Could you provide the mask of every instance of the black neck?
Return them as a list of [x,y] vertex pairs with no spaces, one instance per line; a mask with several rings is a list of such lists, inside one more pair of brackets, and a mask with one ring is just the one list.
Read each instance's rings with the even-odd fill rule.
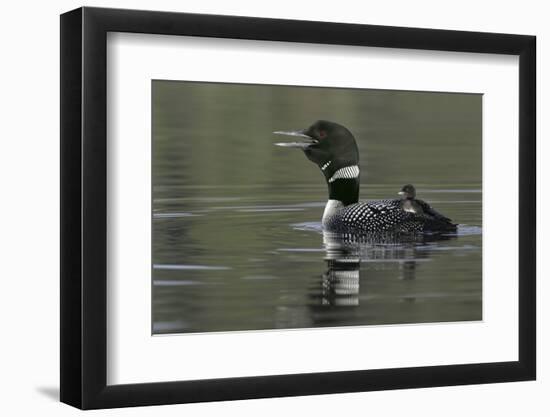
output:
[[328,186],[329,194],[329,199],[341,201],[345,205],[353,204],[358,202],[359,194],[360,183],[359,178],[353,178],[349,179],[338,179],[332,182],[327,182]]

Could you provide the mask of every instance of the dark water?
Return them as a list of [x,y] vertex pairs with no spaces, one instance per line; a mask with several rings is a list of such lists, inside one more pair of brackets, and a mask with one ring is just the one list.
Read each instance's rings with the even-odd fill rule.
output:
[[[481,96],[469,94],[444,94],[367,90],[321,89],[154,81],[153,90],[153,333],[173,333],[480,320],[482,295],[481,174]],[[320,220],[327,197],[322,174],[297,150],[274,147],[272,131],[305,127],[321,117],[344,124],[355,134],[361,153],[361,200],[392,198],[404,183],[414,183],[420,197],[461,225],[455,235],[423,236],[396,241],[365,241],[322,234]]]

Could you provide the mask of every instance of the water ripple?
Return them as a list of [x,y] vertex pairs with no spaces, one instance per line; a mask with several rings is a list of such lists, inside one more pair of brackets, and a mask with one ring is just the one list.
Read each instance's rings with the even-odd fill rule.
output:
[[306,231],[313,231],[321,233],[323,231],[321,222],[301,222],[303,223],[299,223],[291,224],[290,226],[295,229],[297,230]]
[[154,286],[186,286],[203,285],[204,283],[199,281],[185,280],[154,280],[153,283]]
[[325,249],[323,248],[280,248],[276,250],[282,252],[325,252]]
[[266,208],[246,209],[240,209],[237,211],[242,212],[247,212],[251,213],[260,212],[287,212],[300,211],[304,211],[304,208],[295,208],[290,207],[286,208]]
[[154,264],[152,269],[161,270],[228,270],[233,268],[225,266],[218,266],[196,265],[174,264]]
[[164,213],[155,213],[153,214],[153,218],[157,219],[162,218],[175,218],[190,217],[194,217],[203,216],[203,214],[198,214],[186,212],[166,212]]

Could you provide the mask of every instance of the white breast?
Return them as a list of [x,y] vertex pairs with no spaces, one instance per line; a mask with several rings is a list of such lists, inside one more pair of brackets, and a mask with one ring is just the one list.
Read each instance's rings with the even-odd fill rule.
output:
[[337,211],[343,207],[345,205],[341,202],[342,201],[329,199],[326,204],[322,219],[322,225],[326,225],[328,221]]

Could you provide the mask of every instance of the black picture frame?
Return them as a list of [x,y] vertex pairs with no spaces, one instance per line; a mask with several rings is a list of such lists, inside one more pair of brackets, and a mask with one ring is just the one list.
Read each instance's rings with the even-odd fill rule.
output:
[[[96,8],[85,7],[61,14],[61,352],[61,401],[82,409],[88,409],[319,394],[534,380],[536,376],[536,166],[535,110],[536,104],[536,40],[533,36],[303,21],[257,18]],[[437,366],[282,375],[119,385],[107,385],[106,301],[107,297],[107,182],[106,41],[108,32],[122,32],[328,44],[517,55],[519,59],[519,361]]]

